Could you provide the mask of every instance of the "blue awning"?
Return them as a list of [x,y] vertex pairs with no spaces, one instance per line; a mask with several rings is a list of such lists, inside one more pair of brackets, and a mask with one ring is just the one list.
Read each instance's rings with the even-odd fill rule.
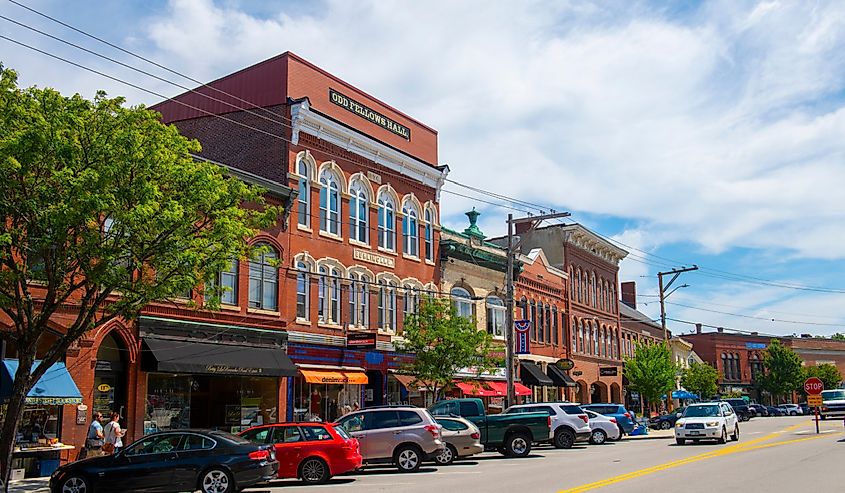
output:
[[699,395],[691,393],[685,390],[677,390],[672,392],[672,399],[699,399]]
[[[82,396],[63,362],[58,362],[51,366],[27,394],[26,402],[32,404],[60,405],[69,404],[82,404]],[[0,368],[0,400],[7,401],[10,395],[14,378],[20,363],[15,359],[4,359]],[[33,365],[33,370],[41,362],[37,360]]]

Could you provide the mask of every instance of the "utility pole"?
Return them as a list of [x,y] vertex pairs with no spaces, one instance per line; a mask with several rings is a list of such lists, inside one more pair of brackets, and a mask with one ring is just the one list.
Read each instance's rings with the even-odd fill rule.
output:
[[571,213],[565,212],[559,213],[553,212],[549,214],[514,219],[513,214],[509,214],[507,220],[508,226],[507,245],[506,300],[505,340],[506,344],[506,363],[507,393],[505,409],[516,402],[514,384],[515,380],[514,315],[514,275],[513,275],[515,255],[519,249],[522,241],[520,237],[514,242],[514,228],[515,224],[530,223],[529,227],[525,232],[532,231],[544,220],[558,218],[569,217]]
[[[683,273],[698,270],[698,265],[694,265],[688,268],[675,269],[665,272],[658,272],[659,286],[660,305],[661,325],[663,329],[664,342],[668,339],[668,333],[666,324],[665,303],[665,299],[676,290],[682,287],[686,287],[689,285],[682,285],[675,288],[667,294],[665,290],[669,289],[677,278]],[[672,275],[672,278],[664,285],[663,277],[668,275]]]

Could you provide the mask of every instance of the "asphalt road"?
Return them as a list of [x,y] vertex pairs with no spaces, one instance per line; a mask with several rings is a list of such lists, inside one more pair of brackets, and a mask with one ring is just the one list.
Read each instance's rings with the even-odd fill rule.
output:
[[596,491],[604,493],[668,492],[679,491],[690,493],[732,490],[747,493],[764,493],[816,490],[822,492],[845,491],[841,467],[845,464],[845,431],[841,420],[822,422],[822,435],[817,435],[809,417],[757,418],[741,425],[741,440],[722,445],[708,443],[680,446],[665,432],[638,439],[629,439],[600,446],[578,446],[569,450],[538,448],[526,459],[506,459],[495,453],[489,453],[446,467],[424,467],[416,474],[400,474],[391,469],[368,469],[354,475],[333,478],[329,484],[315,487],[303,487],[296,481],[275,481],[268,487],[248,489],[251,493],[355,492],[450,493],[489,493],[494,492],[523,493],[546,492],[569,493]]

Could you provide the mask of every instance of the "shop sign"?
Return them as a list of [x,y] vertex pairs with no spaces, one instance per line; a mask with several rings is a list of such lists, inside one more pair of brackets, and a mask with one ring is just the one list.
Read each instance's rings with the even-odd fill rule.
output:
[[560,369],[566,371],[571,370],[575,365],[573,360],[569,359],[560,359],[554,364]]
[[578,370],[575,371],[574,370],[572,374],[575,376],[580,376],[584,373],[582,371]]
[[95,371],[110,371],[112,370],[112,366],[110,361],[105,361],[97,360],[96,362]]
[[389,256],[379,254],[366,250],[355,248],[353,251],[353,259],[362,261],[389,268],[395,268],[395,259]]
[[514,326],[516,338],[516,354],[530,354],[529,331],[531,324],[530,320],[514,320]]
[[618,374],[618,368],[616,367],[601,367],[600,366],[599,371],[600,376],[617,376]]
[[748,349],[763,349],[767,348],[765,343],[755,343],[747,342],[745,345],[747,350]]
[[81,404],[76,407],[76,425],[83,425],[87,423],[87,412],[88,408],[85,404]]
[[329,100],[333,103],[405,139],[410,141],[410,129],[354,100],[332,89],[329,89]]
[[376,342],[377,338],[376,333],[370,332],[349,332],[347,335],[346,348],[367,349],[374,349],[376,346]]
[[239,425],[241,422],[241,405],[225,405],[225,423],[229,425]]
[[108,392],[111,390],[111,386],[109,384],[103,383],[98,386],[97,389],[100,392]]
[[252,375],[259,375],[263,373],[263,368],[256,368],[238,367],[226,365],[208,365],[205,367],[206,373],[215,374],[229,374]]

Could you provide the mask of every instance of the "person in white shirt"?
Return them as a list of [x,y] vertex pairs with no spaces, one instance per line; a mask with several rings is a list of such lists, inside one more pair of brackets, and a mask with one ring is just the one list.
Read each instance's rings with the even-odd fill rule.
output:
[[117,453],[122,449],[123,445],[122,438],[125,434],[125,430],[122,430],[119,424],[120,414],[116,411],[111,413],[111,421],[105,426],[103,431],[105,443],[113,445],[114,449],[112,453]]

